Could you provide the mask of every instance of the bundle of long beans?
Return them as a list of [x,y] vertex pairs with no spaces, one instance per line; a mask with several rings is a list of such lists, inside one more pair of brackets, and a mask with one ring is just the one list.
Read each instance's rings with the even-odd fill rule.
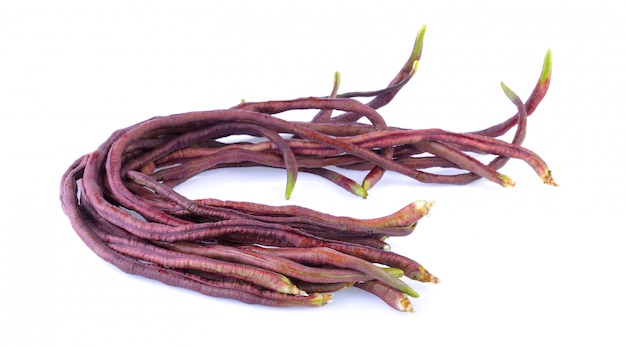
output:
[[[517,108],[517,113],[503,122],[481,131],[457,133],[436,129],[414,130],[388,126],[377,110],[388,103],[415,73],[422,51],[424,32],[421,28],[408,61],[386,88],[377,91],[338,94],[339,75],[329,96],[265,102],[244,102],[229,109],[185,113],[153,118],[117,131],[96,150],[77,159],[64,174],[61,185],[62,206],[79,236],[96,254],[124,271],[213,296],[272,306],[320,306],[329,302],[334,291],[353,286],[370,292],[400,311],[413,311],[409,298],[419,296],[402,278],[437,284],[438,280],[416,261],[391,251],[385,238],[410,235],[420,218],[427,214],[432,202],[416,201],[388,216],[366,219],[334,216],[298,206],[271,206],[256,203],[187,198],[175,189],[178,185],[206,170],[227,167],[262,166],[285,169],[287,176],[286,199],[290,197],[299,171],[316,174],[363,198],[387,171],[394,171],[426,183],[465,184],[484,177],[505,187],[513,185],[513,180],[497,171],[512,157],[528,163],[545,183],[555,185],[549,170],[540,156],[521,146],[525,135],[526,117],[533,112],[547,91],[551,74],[551,54],[547,53],[539,80],[526,103],[503,84],[504,92]],[[310,122],[287,121],[276,114],[307,109],[319,111]],[[360,184],[334,168],[367,171]],[[457,168],[462,173],[438,174],[424,170],[433,167]],[[230,142],[225,139],[232,135],[247,135],[251,141]],[[475,158],[474,153],[490,154],[495,157],[487,164]],[[496,138],[516,127],[511,143]],[[362,97],[371,97],[367,104],[356,99]]]

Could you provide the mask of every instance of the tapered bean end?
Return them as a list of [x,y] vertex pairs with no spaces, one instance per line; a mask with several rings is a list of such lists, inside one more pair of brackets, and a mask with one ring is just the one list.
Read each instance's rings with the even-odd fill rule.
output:
[[409,67],[410,63],[410,69],[409,78],[413,77],[417,71],[419,66],[419,61],[420,61],[423,48],[423,41],[425,33],[426,28],[425,24],[418,33],[415,44],[413,52],[409,60],[405,66],[405,68]]
[[549,84],[551,78],[552,70],[552,53],[550,49],[545,54],[543,68],[540,76],[539,83],[543,85]]
[[354,181],[350,181],[352,182],[347,182],[347,189],[352,192],[352,193],[365,199],[368,197],[368,193],[366,188]]
[[355,183],[351,185],[351,189],[354,194],[363,198],[364,199],[366,199],[368,197],[368,193],[366,189],[363,186],[356,183]]
[[497,173],[497,175],[500,180],[500,185],[504,187],[513,187],[517,184],[516,183],[512,178],[508,176],[503,174]]
[[422,53],[423,49],[423,44],[426,28],[426,24],[418,31],[415,41],[411,54],[409,58],[403,67],[401,73],[408,77],[409,79],[416,73]]
[[407,295],[414,298],[419,298],[419,293],[413,289],[411,288],[406,289],[402,290],[401,288],[397,288],[401,290]]
[[296,175],[290,172],[287,175],[287,182],[285,192],[285,200],[289,200],[292,194],[296,181]]
[[411,61],[410,66],[413,68],[415,64],[412,62],[420,60],[423,49],[423,44],[425,33],[427,26],[423,25],[419,31],[416,38],[413,50],[410,61]]
[[378,166],[377,166],[370,170],[370,171],[363,180],[361,186],[367,191],[369,191],[374,185],[380,181],[383,176],[386,170]]
[[513,102],[517,104],[522,102],[518,95],[513,92],[509,87],[504,84],[504,82],[501,82],[501,87],[505,93],[508,98]]
[[530,97],[526,102],[526,109],[528,114],[531,114],[536,108],[546,94],[549,88],[550,83],[552,74],[552,54],[551,50],[548,50],[544,58],[542,70],[540,76]]
[[370,181],[366,179],[364,179],[361,185],[362,188],[366,191],[368,191],[371,187],[372,186]]
[[341,77],[339,71],[336,71],[334,75],[333,88],[330,96],[331,98],[335,98],[337,95],[338,90],[340,85],[341,79]]
[[430,273],[421,265],[419,265],[417,269],[417,270],[409,272],[405,275],[410,278],[421,282],[428,282],[436,284],[441,282],[440,281],[437,277],[436,277]]

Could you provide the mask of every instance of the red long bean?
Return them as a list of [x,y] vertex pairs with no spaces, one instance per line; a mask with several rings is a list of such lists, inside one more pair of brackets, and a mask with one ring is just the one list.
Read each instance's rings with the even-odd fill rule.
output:
[[[241,103],[228,109],[191,112],[152,118],[116,131],[92,152],[77,159],[63,175],[59,192],[62,208],[79,237],[99,256],[124,271],[212,296],[271,306],[321,306],[329,302],[332,292],[353,286],[373,294],[397,310],[412,311],[413,307],[407,296],[417,297],[418,293],[404,279],[436,283],[438,279],[412,258],[389,251],[388,237],[408,236],[432,206],[432,202],[416,201],[387,216],[362,219],[323,213],[295,205],[275,206],[247,202],[212,199],[188,199],[176,189],[178,185],[204,171],[224,167],[262,166],[285,169],[287,176],[285,199],[291,196],[299,172],[315,174],[362,198],[390,170],[424,183],[466,184],[482,177],[504,186],[514,185],[513,180],[497,171],[511,159],[519,159],[527,163],[545,183],[556,185],[545,161],[536,153],[522,146],[527,130],[527,118],[545,96],[551,79],[551,52],[547,53],[539,80],[525,103],[503,83],[503,91],[518,110],[515,116],[484,130],[458,133],[437,129],[408,129],[388,125],[378,109],[390,102],[415,74],[422,54],[424,27],[418,34],[409,58],[387,87],[375,91],[339,93],[339,77],[337,72],[330,96]],[[277,115],[302,110],[318,111],[311,121],[289,121]],[[361,184],[347,177],[335,168],[365,171]],[[434,167],[456,168],[459,174],[437,174],[425,170]],[[497,138],[515,126],[516,131],[511,143]],[[474,157],[476,153],[491,155],[495,158],[486,164]],[[249,138],[235,143],[226,139],[233,134]],[[370,102],[357,101],[363,97],[371,97]]]

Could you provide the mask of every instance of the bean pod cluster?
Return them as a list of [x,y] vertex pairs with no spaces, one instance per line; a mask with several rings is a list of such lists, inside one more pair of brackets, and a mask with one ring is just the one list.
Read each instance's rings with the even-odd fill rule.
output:
[[[504,186],[513,186],[515,181],[497,171],[511,158],[525,161],[545,183],[555,185],[546,163],[535,153],[521,146],[526,132],[526,120],[546,94],[551,77],[551,54],[547,52],[539,80],[526,103],[503,84],[502,88],[517,110],[516,114],[502,122],[484,130],[460,133],[436,129],[409,129],[388,126],[378,110],[390,102],[415,73],[422,51],[424,31],[422,27],[407,62],[386,88],[370,92],[338,93],[339,74],[329,96],[260,102],[244,102],[228,109],[184,113],[152,118],[115,132],[94,151],[78,158],[63,175],[60,190],[62,207],[77,234],[97,255],[124,271],[212,296],[271,306],[322,306],[329,302],[334,292],[351,286],[372,293],[397,310],[414,311],[409,298],[419,296],[404,279],[435,283],[440,281],[415,260],[391,251],[386,239],[410,234],[432,206],[432,202],[416,201],[388,216],[366,219],[336,216],[293,205],[277,206],[213,199],[189,199],[175,189],[178,185],[206,170],[228,167],[264,166],[283,169],[287,174],[285,196],[289,199],[300,171],[318,175],[362,198],[390,170],[424,183],[464,184],[483,178]],[[300,110],[317,110],[311,121],[289,121],[277,115]],[[364,171],[364,179],[359,184],[335,168]],[[438,174],[425,170],[433,167],[456,168],[459,174]],[[510,142],[497,139],[514,127],[516,132]],[[475,153],[492,155],[493,159],[486,164],[476,158]],[[245,135],[249,141],[226,141],[232,135]]]

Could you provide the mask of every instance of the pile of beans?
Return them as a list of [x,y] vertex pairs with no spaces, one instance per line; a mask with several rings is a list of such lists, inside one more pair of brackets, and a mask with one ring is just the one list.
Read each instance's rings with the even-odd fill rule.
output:
[[[320,306],[329,302],[333,292],[349,287],[356,287],[376,295],[398,311],[413,311],[409,298],[419,296],[402,278],[437,284],[438,280],[416,261],[391,251],[385,239],[410,234],[420,218],[427,214],[433,203],[418,200],[388,216],[366,219],[330,215],[298,206],[271,206],[256,203],[187,198],[175,190],[178,185],[206,170],[229,167],[263,166],[283,169],[287,174],[285,196],[289,199],[300,171],[318,175],[361,197],[382,178],[386,171],[394,171],[424,183],[465,184],[484,177],[503,186],[515,185],[513,180],[497,171],[511,158],[525,160],[545,183],[555,185],[547,165],[537,154],[521,146],[526,131],[526,117],[533,112],[547,91],[551,74],[551,56],[548,50],[539,80],[526,103],[503,84],[504,92],[517,108],[517,113],[501,123],[480,131],[456,133],[438,129],[406,129],[388,126],[377,110],[388,103],[415,73],[422,51],[424,27],[418,35],[410,57],[388,87],[376,91],[338,94],[339,75],[329,96],[265,102],[245,102],[228,109],[184,113],[150,119],[115,132],[96,150],[77,159],[64,174],[60,189],[62,206],[77,234],[97,255],[124,271],[212,296],[271,306]],[[316,116],[309,122],[287,121],[277,115],[300,110],[317,110]],[[333,168],[365,171],[364,179],[360,184]],[[434,167],[456,168],[461,173],[439,174],[425,170]],[[516,127],[514,139],[510,143],[497,138]],[[473,153],[494,155],[489,164],[477,160]],[[230,135],[245,135],[250,141],[232,142]],[[370,97],[367,104],[356,99]]]

